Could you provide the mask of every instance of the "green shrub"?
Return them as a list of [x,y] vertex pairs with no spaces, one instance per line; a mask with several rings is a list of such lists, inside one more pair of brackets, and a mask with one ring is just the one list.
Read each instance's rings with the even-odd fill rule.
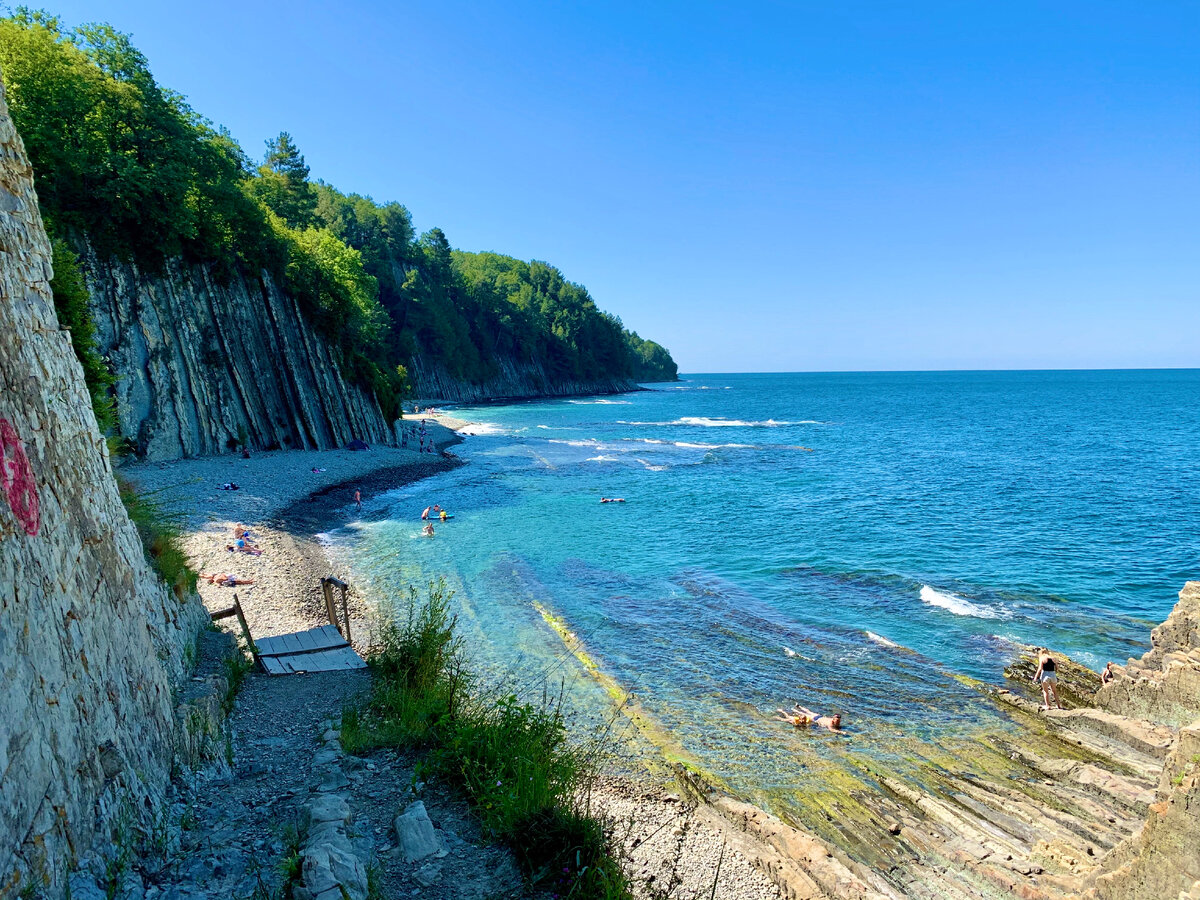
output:
[[540,703],[524,702],[515,695],[473,690],[476,681],[467,674],[444,580],[430,584],[424,599],[411,587],[404,617],[384,616],[378,624],[369,661],[376,675],[371,698],[364,709],[349,708],[343,713],[341,738],[345,750],[353,753],[380,746],[428,746],[426,766],[467,797],[487,834],[510,845],[530,882],[580,900],[629,897],[629,887],[603,822],[591,814],[582,801],[595,774],[589,753],[569,740],[560,697],[543,696]]
[[149,562],[165,583],[181,598],[184,593],[196,590],[198,575],[190,566],[183,550],[183,529],[182,516],[166,509],[155,492],[140,492],[133,483],[117,475],[117,482],[121,499],[131,520],[136,527]]

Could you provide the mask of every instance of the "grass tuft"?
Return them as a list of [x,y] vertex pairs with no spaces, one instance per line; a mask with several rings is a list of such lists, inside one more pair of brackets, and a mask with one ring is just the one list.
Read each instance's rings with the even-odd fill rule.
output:
[[166,508],[154,492],[142,492],[131,482],[118,475],[117,482],[121,499],[142,541],[148,561],[179,599],[186,593],[196,590],[199,575],[190,566],[183,550],[183,516]]
[[575,900],[616,900],[630,897],[629,885],[613,849],[614,844],[605,822],[589,812],[584,801],[595,774],[591,755],[568,739],[561,697],[543,696],[540,703],[523,702],[515,695],[480,690],[466,668],[444,580],[430,584],[425,598],[411,587],[404,618],[386,618],[378,625],[369,661],[376,674],[372,694],[364,709],[350,708],[343,713],[341,739],[346,752],[359,753],[380,746],[424,747],[429,751],[425,766],[467,797],[487,834],[510,845],[529,882]]

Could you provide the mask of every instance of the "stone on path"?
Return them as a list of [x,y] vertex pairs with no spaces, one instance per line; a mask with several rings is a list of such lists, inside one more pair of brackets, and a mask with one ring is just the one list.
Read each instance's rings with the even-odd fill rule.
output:
[[395,819],[394,825],[401,851],[408,862],[414,862],[435,855],[439,858],[445,857],[447,853],[429,817],[423,801],[418,800],[410,804],[401,815]]

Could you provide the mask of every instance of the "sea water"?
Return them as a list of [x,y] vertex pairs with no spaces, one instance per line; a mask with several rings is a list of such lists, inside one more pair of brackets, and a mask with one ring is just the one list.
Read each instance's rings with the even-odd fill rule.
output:
[[[996,714],[958,674],[998,684],[1019,643],[1047,644],[1094,668],[1144,651],[1150,628],[1168,614],[1184,581],[1200,574],[1200,371],[699,375],[625,395],[457,409],[453,415],[477,423],[456,451],[468,465],[369,500],[367,514],[334,536],[369,594],[385,603],[438,576],[454,588],[460,628],[477,658],[527,684],[569,676],[568,690],[585,697],[588,681],[538,607],[559,617],[606,674],[630,692],[686,753],[747,794],[775,796],[797,783],[796,747],[781,742],[773,710],[797,700],[820,712],[842,711],[862,752],[886,753],[908,740],[933,743]],[[455,514],[431,539],[421,537],[420,510],[436,502]]]

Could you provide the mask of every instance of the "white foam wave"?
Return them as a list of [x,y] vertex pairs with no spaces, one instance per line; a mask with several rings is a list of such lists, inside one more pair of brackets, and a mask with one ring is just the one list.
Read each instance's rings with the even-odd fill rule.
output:
[[477,436],[482,435],[502,435],[511,433],[507,428],[497,423],[481,422],[476,423],[469,423],[459,429],[459,433],[470,433]]
[[797,657],[799,654],[795,651],[787,646],[783,646],[783,651],[786,657]]
[[625,400],[618,400],[602,398],[594,398],[596,399],[576,400],[568,400],[568,403],[579,405],[631,405],[631,401]]
[[781,427],[806,424],[827,424],[814,420],[790,421],[770,419],[758,421],[754,421],[713,417],[682,417],[672,421],[620,421],[619,424],[635,426],[650,426],[657,427],[678,426],[701,427],[743,427],[747,428],[770,427]]
[[616,457],[601,455],[589,458],[585,461],[608,462],[617,462],[618,458]]
[[976,604],[952,594],[940,592],[927,585],[923,585],[920,591],[920,599],[926,604],[944,609],[956,615],[990,619],[1001,618],[1001,613],[997,610]]
[[649,471],[666,471],[670,467],[666,465],[657,465],[649,463],[648,461],[640,458],[636,458],[636,461],[642,464],[645,469]]
[[884,647],[891,648],[895,648],[899,646],[898,644],[868,630],[865,633],[870,640]]

